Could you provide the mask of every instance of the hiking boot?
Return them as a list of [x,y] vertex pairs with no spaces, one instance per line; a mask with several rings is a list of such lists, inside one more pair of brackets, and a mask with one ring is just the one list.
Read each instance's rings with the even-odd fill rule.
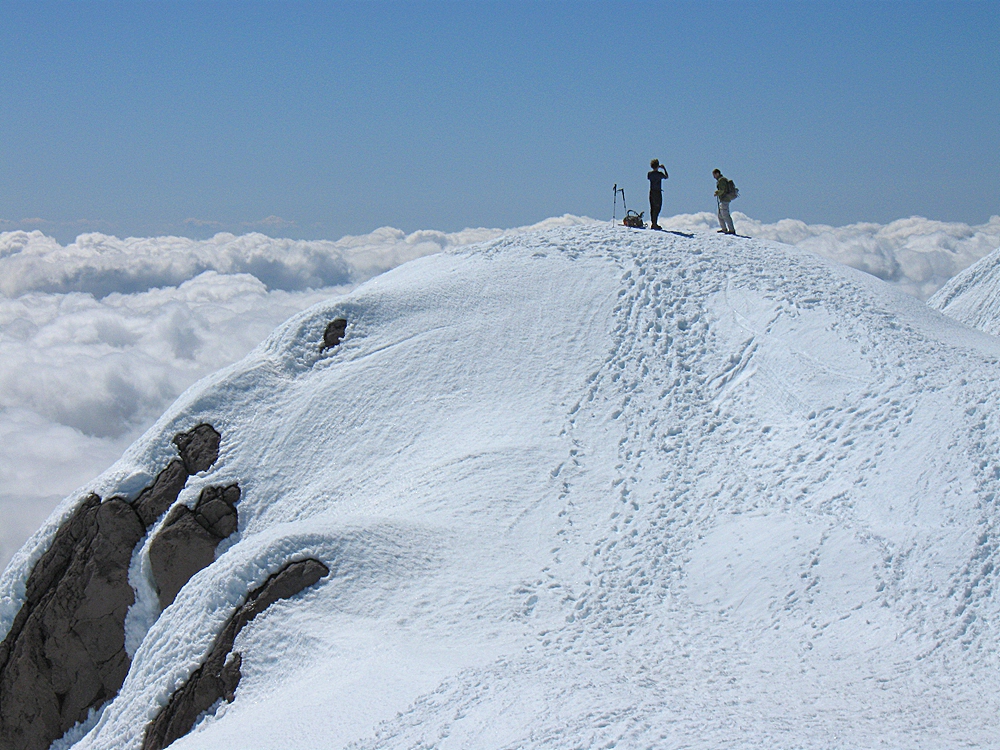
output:
[[730,233],[726,230],[721,229],[716,231],[718,232],[716,233],[728,234]]

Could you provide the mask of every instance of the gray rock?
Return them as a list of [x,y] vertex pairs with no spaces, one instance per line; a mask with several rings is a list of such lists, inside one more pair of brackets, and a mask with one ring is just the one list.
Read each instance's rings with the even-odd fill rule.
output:
[[216,548],[220,541],[236,530],[238,523],[236,506],[241,493],[237,484],[226,487],[205,487],[193,511],[182,504],[174,507],[150,543],[149,558],[161,608],[165,608],[171,604],[182,587],[199,571],[214,561]]
[[178,448],[181,458],[171,461],[166,468],[159,473],[152,485],[142,491],[133,504],[143,522],[147,527],[151,525],[175,503],[189,476],[206,470],[214,464],[218,457],[220,442],[220,435],[210,424],[200,424],[191,430],[175,435],[173,442]]
[[189,509],[182,505],[173,509],[160,530],[150,544],[149,556],[152,573],[157,587],[160,606],[164,609],[171,604],[180,590],[192,576],[214,561],[215,550],[220,540],[195,520],[194,515]]
[[201,666],[192,674],[187,683],[173,694],[167,706],[147,727],[141,750],[161,750],[189,732],[200,715],[211,708],[219,700],[233,701],[241,675],[242,654],[232,651],[235,639],[244,626],[276,601],[293,596],[330,573],[328,567],[314,558],[289,564],[248,595],[247,601],[235,611],[220,633]]
[[[25,599],[0,647],[0,750],[45,750],[92,709],[116,696],[131,665],[124,648],[124,619],[135,597],[127,577],[133,550],[150,525],[175,502],[189,475],[208,469],[218,458],[220,435],[205,423],[173,438],[182,458],[172,461],[132,503],[116,496],[103,502],[96,494],[86,497],[55,534],[49,548],[36,563],[26,583]],[[237,527],[235,506],[240,490],[235,485],[204,492],[194,513],[185,508],[178,515],[190,514],[185,550],[195,561],[184,563],[196,570],[212,561],[219,538]]]
[[278,600],[289,598],[306,588],[314,584],[329,573],[329,569],[320,561],[311,558],[302,561],[291,563],[270,578],[259,588],[250,594],[247,601],[236,615],[237,626],[233,638],[250,621]]
[[173,440],[179,451],[180,455],[188,474],[192,475],[205,471],[213,465],[218,458],[221,436],[210,424],[200,424],[185,433],[178,433]]
[[151,486],[143,490],[133,504],[142,521],[146,527],[151,525],[176,502],[178,495],[185,485],[189,475],[183,462],[175,458],[166,468],[160,472]]
[[124,619],[135,595],[128,581],[128,569],[133,549],[146,530],[129,503],[115,497],[103,503],[94,495],[88,497],[63,527],[29,579],[29,594],[4,642],[0,672],[0,750],[43,750],[87,715],[88,710],[117,695],[130,665],[124,647]]
[[347,320],[342,318],[337,318],[329,323],[325,329],[323,345],[320,347],[321,351],[326,349],[335,347],[340,344],[346,333]]
[[222,539],[236,531],[238,524],[238,518],[236,506],[240,498],[241,492],[237,483],[226,487],[209,486],[203,490],[194,509],[195,518],[203,527]]

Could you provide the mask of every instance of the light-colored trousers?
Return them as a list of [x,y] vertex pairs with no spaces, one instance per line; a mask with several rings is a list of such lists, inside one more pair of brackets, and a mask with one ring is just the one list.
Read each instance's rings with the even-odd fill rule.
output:
[[736,233],[733,221],[730,212],[730,203],[727,201],[719,201],[718,206],[718,216],[721,229],[734,234]]

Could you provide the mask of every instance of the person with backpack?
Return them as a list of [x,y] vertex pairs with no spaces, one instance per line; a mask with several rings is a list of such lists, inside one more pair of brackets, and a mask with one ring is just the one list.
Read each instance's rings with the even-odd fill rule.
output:
[[651,170],[647,175],[650,183],[649,200],[650,203],[651,229],[658,230],[662,228],[657,224],[659,213],[662,207],[662,194],[661,181],[668,178],[666,168],[659,163],[658,159],[652,159],[650,163]]
[[739,192],[734,183],[723,175],[719,169],[714,169],[712,175],[717,181],[717,188],[714,194],[717,198],[718,204],[718,217],[721,228],[718,233],[737,235],[730,212],[730,202],[738,196]]

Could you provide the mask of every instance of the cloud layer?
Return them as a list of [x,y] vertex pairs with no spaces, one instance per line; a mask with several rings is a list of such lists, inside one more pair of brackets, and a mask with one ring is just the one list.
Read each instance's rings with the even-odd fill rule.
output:
[[[0,567],[62,497],[107,467],[185,388],[203,376],[242,357],[288,316],[414,258],[528,229],[590,223],[596,220],[566,215],[518,229],[468,229],[454,234],[428,230],[407,234],[391,227],[334,241],[295,241],[264,236],[220,234],[202,241],[178,237],[126,238],[87,233],[65,247],[39,231],[0,233],[0,441]],[[737,228],[743,233],[800,246],[881,277],[924,299],[953,275],[1000,246],[1000,216],[977,228],[913,218],[886,225],[860,224],[837,228],[788,220],[765,225],[736,213]],[[713,232],[717,226],[711,213],[675,216],[662,222],[667,229]]]

